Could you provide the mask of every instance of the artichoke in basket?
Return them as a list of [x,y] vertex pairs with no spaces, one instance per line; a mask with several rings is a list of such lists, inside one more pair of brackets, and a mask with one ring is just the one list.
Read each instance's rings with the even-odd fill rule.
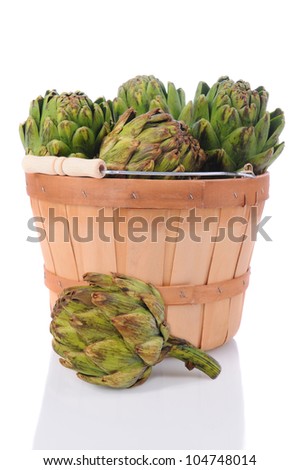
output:
[[57,354],[61,356],[60,362],[66,367],[76,370],[79,378],[91,383],[116,388],[128,388],[145,382],[149,376],[153,366],[168,356],[182,360],[190,371],[195,367],[213,379],[217,377],[221,370],[219,364],[212,357],[183,340],[170,336],[169,331],[164,319],[164,305],[160,294],[154,286],[134,278],[122,275],[106,275],[94,273],[88,273],[83,277],[90,285],[66,289],[57,300],[52,313],[51,332],[53,336],[53,347]]
[[267,112],[268,93],[263,86],[251,90],[249,83],[241,80],[234,82],[225,76],[220,78],[211,88],[204,82],[199,82],[193,103],[188,103],[182,112],[185,122],[192,127],[192,133],[199,140],[201,147],[205,150],[207,157],[204,170],[211,171],[223,170],[232,171],[240,169],[246,164],[251,163],[256,174],[262,174],[280,154],[284,147],[284,143],[279,143],[279,137],[284,127],[284,114],[280,108],[272,112]]
[[94,103],[83,92],[67,93],[58,94],[56,90],[47,91],[44,97],[40,96],[31,103],[29,112],[29,116],[25,122],[20,125],[20,135],[26,154],[41,156],[53,155],[54,156],[67,156],[85,158],[91,158],[97,156],[102,139],[110,131],[113,126],[113,120],[111,111],[105,100],[101,99]]
[[143,114],[137,116],[133,108],[130,108],[122,114],[112,131],[103,140],[100,150],[99,157],[105,161],[108,169],[114,170],[170,172],[175,171],[199,171],[205,160],[205,154],[200,147],[199,143],[190,133],[184,123],[174,120],[170,114],[166,113],[159,109],[155,109]]
[[171,114],[174,119],[180,119],[181,112],[185,105],[185,94],[183,88],[176,89],[172,82],[168,82],[167,90],[162,82],[157,78],[152,75],[140,75],[129,80],[119,87],[117,99],[116,97],[112,103],[115,117],[117,120],[125,110],[131,107],[136,111],[137,115],[143,114],[152,109],[159,108],[168,113]]

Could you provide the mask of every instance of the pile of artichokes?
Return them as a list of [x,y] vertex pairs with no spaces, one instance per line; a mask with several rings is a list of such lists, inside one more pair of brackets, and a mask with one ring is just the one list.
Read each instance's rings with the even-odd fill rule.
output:
[[49,155],[85,158],[101,158],[106,161],[108,169],[179,172],[238,171],[250,162],[255,174],[263,174],[282,151],[285,144],[278,141],[284,126],[284,112],[279,108],[270,113],[267,109],[268,93],[262,86],[252,90],[248,82],[241,80],[235,82],[224,76],[211,86],[201,80],[198,85],[193,100],[186,103],[185,92],[169,81],[167,88],[159,79],[151,75],[142,75],[129,80],[119,87],[117,96],[111,101],[102,97],[93,102],[88,96],[81,92],[58,94],[56,90],[47,91],[44,97],[40,96],[31,103],[28,119],[20,126],[20,135],[26,154],[41,156]]
[[[26,155],[73,157],[87,159],[102,158],[109,170],[148,172],[236,172],[250,163],[256,175],[263,174],[282,152],[285,144],[278,141],[285,124],[283,111],[279,108],[270,113],[267,109],[268,93],[262,86],[252,90],[247,82],[240,80],[236,82],[224,76],[211,86],[201,80],[198,85],[193,100],[186,102],[184,90],[169,82],[166,88],[159,79],[151,75],[142,75],[129,80],[119,87],[117,96],[111,100],[101,97],[94,101],[80,91],[60,94],[55,90],[48,91],[31,102],[28,119],[20,127],[20,135]],[[220,366],[212,357],[184,340],[171,336],[164,318],[164,305],[160,294],[155,287],[140,280],[119,274],[111,275],[88,273],[84,278],[88,285],[66,289],[59,297],[52,311],[51,332],[53,336],[53,348],[61,358],[61,363],[77,372],[78,377],[90,383],[116,388],[128,388],[145,382],[151,373],[152,367],[168,356],[182,360],[188,369],[196,368],[214,379],[220,372]]]
[[87,273],[83,278],[90,284],[66,289],[59,297],[52,312],[51,332],[53,336],[53,348],[61,357],[60,361],[64,366],[75,370],[79,378],[89,383],[116,388],[128,388],[144,383],[148,378],[154,365],[160,362],[166,357],[173,357],[183,361],[189,370],[196,368],[213,379],[219,375],[221,369],[218,363],[209,355],[185,341],[171,336],[164,318],[164,304],[159,291],[153,286],[135,278],[122,275],[107,275],[95,273]]

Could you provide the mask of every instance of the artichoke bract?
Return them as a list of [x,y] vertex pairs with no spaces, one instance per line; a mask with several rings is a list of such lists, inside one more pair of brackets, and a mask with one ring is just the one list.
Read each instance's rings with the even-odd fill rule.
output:
[[182,360],[189,370],[197,368],[213,379],[219,375],[221,367],[212,357],[183,340],[171,336],[164,318],[164,304],[159,291],[152,285],[137,279],[123,275],[107,275],[95,273],[86,273],[84,279],[89,285],[65,289],[58,299],[53,309],[50,329],[53,336],[53,348],[61,357],[60,361],[63,365],[76,371],[79,378],[89,383],[116,388],[128,388],[145,382],[151,373],[152,367],[168,356]]
[[26,154],[40,156],[63,156],[68,157],[91,158],[96,157],[103,137],[108,134],[113,126],[113,121],[112,114],[109,107],[103,98],[94,103],[83,92],[65,93],[58,94],[56,90],[47,91],[44,97],[40,96],[31,103],[28,118],[19,128],[21,138]]
[[215,171],[219,170],[234,171],[243,168],[245,164],[252,163],[254,174],[260,174],[266,171],[269,166],[280,154],[284,147],[284,143],[279,143],[279,137],[285,123],[283,111],[279,108],[272,112],[267,112],[268,93],[263,86],[251,90],[249,83],[242,80],[235,82],[224,76],[219,79],[211,88],[204,82],[199,82],[193,103],[188,103],[182,113],[187,124],[192,127],[192,133],[199,141],[201,146],[208,156],[203,171]]
[[171,115],[175,119],[180,119],[180,115],[185,105],[185,91],[181,88],[176,89],[174,84],[172,82],[168,82],[167,89],[159,79],[152,75],[140,75],[129,80],[119,87],[118,92],[118,96],[113,101],[113,107],[116,119],[127,109],[132,107],[136,111],[137,115],[143,114],[155,108],[160,108]]
[[114,170],[170,172],[177,171],[199,171],[205,160],[205,154],[201,148],[199,142],[193,137],[184,123],[174,120],[170,114],[164,112],[160,109],[155,109],[143,114],[137,116],[133,108],[129,108],[121,116],[110,133],[103,140],[100,150],[99,157],[104,160],[109,170]]

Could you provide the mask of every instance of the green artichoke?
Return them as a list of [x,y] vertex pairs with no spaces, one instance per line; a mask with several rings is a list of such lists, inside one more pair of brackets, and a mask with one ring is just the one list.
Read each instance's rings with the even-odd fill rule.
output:
[[113,121],[111,111],[103,98],[94,103],[82,92],[68,93],[58,94],[56,90],[47,91],[44,97],[40,96],[36,99],[32,101],[29,112],[29,116],[25,122],[20,125],[20,135],[26,154],[41,156],[47,156],[47,155],[72,157],[89,158],[97,156],[102,139],[110,131],[113,126]]
[[205,160],[205,155],[196,139],[190,133],[185,125],[181,122],[175,120],[167,113],[165,113],[159,109],[155,109],[136,117],[136,112],[131,107],[122,114],[112,131],[103,140],[100,150],[99,157],[105,161],[108,169],[113,170],[146,171],[166,171],[170,172],[175,171],[199,171]]
[[272,112],[267,112],[268,93],[263,86],[251,91],[249,83],[241,80],[235,82],[226,77],[221,77],[211,88],[204,82],[199,82],[193,103],[188,103],[182,111],[183,120],[192,128],[192,134],[199,140],[201,147],[205,150],[207,157],[203,170],[210,171],[224,170],[229,171],[239,170],[247,163],[251,163],[255,174],[260,174],[266,171],[269,166],[280,154],[284,147],[284,143],[279,143],[279,137],[285,123],[283,111],[279,108]]
[[76,370],[79,378],[91,383],[116,388],[128,388],[145,382],[149,376],[153,366],[168,356],[182,360],[189,370],[195,367],[213,379],[217,377],[221,369],[218,363],[206,353],[194,347],[186,341],[170,336],[164,317],[164,305],[160,294],[154,286],[134,278],[122,275],[106,275],[88,272],[83,278],[89,282],[88,286],[77,287],[66,289],[57,300],[52,313],[51,332],[53,336],[53,347],[57,354],[61,356],[60,362],[66,367]]
[[137,115],[143,114],[155,108],[159,108],[168,113],[175,119],[180,119],[181,112],[185,105],[185,94],[183,88],[176,89],[172,82],[168,82],[167,90],[162,82],[157,78],[152,75],[141,75],[129,80],[119,87],[117,96],[112,103],[116,121],[125,110],[132,107],[136,111]]

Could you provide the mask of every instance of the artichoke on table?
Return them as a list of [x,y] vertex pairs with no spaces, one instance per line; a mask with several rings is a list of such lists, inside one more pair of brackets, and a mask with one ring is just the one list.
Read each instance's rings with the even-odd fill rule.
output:
[[53,309],[50,329],[53,336],[53,347],[57,354],[61,356],[60,362],[66,367],[76,370],[78,377],[90,383],[116,388],[128,388],[145,382],[151,373],[152,367],[167,356],[182,360],[189,370],[195,367],[214,379],[220,372],[220,366],[212,357],[183,340],[171,336],[164,318],[164,305],[161,295],[154,286],[134,278],[122,275],[106,275],[94,273],[88,273],[83,277],[90,285],[66,289],[60,296]]

